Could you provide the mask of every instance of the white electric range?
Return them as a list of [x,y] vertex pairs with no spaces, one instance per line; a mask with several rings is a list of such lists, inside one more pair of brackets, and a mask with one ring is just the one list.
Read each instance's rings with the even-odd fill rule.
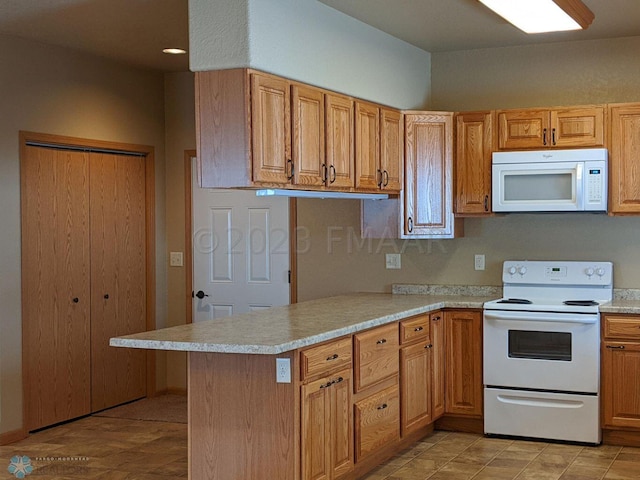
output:
[[613,293],[612,282],[612,264],[608,262],[543,261],[505,261],[503,268],[503,299],[484,303],[483,332],[484,428],[486,434],[506,435],[570,441],[598,444],[601,438],[599,418],[600,370],[600,322],[599,305],[611,301]]

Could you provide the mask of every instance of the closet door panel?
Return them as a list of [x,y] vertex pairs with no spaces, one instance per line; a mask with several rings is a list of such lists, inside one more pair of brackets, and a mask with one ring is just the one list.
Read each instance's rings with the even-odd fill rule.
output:
[[76,151],[68,151],[26,145],[21,156],[22,285],[25,405],[25,429],[32,430],[90,413],[90,361],[89,338],[90,333],[89,254],[89,198],[88,191],[89,173],[88,154]]
[[146,359],[144,350],[114,348],[109,346],[109,338],[139,332],[146,330],[145,303],[145,158],[140,156],[92,153],[90,172],[91,260],[91,306],[92,410],[95,411],[146,396]]

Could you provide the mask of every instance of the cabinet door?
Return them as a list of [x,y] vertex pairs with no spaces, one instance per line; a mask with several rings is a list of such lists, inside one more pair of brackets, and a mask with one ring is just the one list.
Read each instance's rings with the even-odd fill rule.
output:
[[405,140],[406,162],[404,202],[404,236],[413,237],[452,238],[455,233],[453,213],[453,166],[452,147],[453,143],[452,126],[452,114],[445,113],[435,114],[405,114]]
[[627,427],[640,428],[640,343],[620,342],[604,342],[602,359],[603,397],[603,421],[605,427]]
[[499,150],[521,149],[541,148],[550,145],[550,116],[548,110],[510,110],[497,112],[498,130],[498,146]]
[[337,478],[353,470],[354,464],[354,423],[352,397],[353,388],[351,378],[351,370],[347,369],[333,376],[331,381],[334,382],[329,390],[331,409],[331,419],[330,450],[332,478]]
[[551,110],[551,126],[550,145],[556,147],[600,147],[604,146],[604,107],[598,106],[592,107]]
[[430,335],[432,347],[431,374],[432,420],[436,420],[445,413],[445,339],[444,316],[442,312],[435,312],[430,315]]
[[353,102],[351,98],[333,94],[325,94],[326,131],[326,150],[327,186],[335,188],[354,188],[354,111]]
[[470,113],[462,113],[456,116],[457,147],[456,162],[456,214],[489,214],[491,210],[491,184],[492,142],[492,130],[493,116],[491,112],[474,112]]
[[397,386],[393,386],[356,403],[355,408],[356,442],[356,460],[358,461],[382,447],[388,444],[396,442],[400,436],[400,400]]
[[482,366],[482,313],[474,311],[445,311],[446,377],[446,400],[445,409],[446,413],[468,415],[481,416],[483,409],[482,403],[483,391]]
[[323,165],[325,161],[325,123],[324,94],[321,90],[297,84],[292,86],[292,148],[294,176],[293,183],[297,185],[312,186],[320,186],[324,184],[324,174]]
[[374,190],[380,188],[382,184],[382,172],[380,168],[380,127],[379,110],[377,106],[368,103],[360,102],[355,102],[355,172],[356,188]]
[[302,386],[302,427],[301,441],[302,463],[302,480],[327,480],[331,478],[331,473],[329,449],[330,439],[330,427],[329,423],[331,404],[327,385],[331,381],[327,378],[323,378]]
[[413,345],[401,348],[400,352],[401,372],[401,431],[404,436],[432,422],[432,398],[431,381],[432,359],[431,351],[433,346],[428,338],[427,340]]
[[382,189],[390,193],[400,192],[402,187],[404,164],[403,165],[404,142],[404,124],[401,112],[386,109],[382,108],[380,112],[381,131],[380,132],[380,168],[382,172]]
[[302,480],[308,480],[333,479],[352,471],[354,463],[354,436],[352,398],[351,369],[346,369],[331,376],[328,376],[302,386],[302,431],[301,440],[302,462]]
[[609,112],[611,131],[611,137],[609,147],[610,197],[609,212],[614,213],[640,213],[640,162],[638,162],[638,151],[640,151],[640,103],[634,104],[622,104],[611,106]]
[[275,77],[251,74],[251,110],[253,182],[288,184],[292,178],[291,163],[290,86],[288,81]]

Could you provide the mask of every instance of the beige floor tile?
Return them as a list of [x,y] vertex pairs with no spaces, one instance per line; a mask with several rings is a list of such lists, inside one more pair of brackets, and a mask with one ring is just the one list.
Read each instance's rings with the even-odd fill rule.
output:
[[[365,476],[360,480],[640,480],[640,448],[606,446],[590,447],[544,442],[524,441],[471,434],[437,431],[392,458]],[[88,417],[78,421],[41,431],[16,444],[0,447],[0,466],[7,465],[12,455],[28,455],[34,459],[38,457],[87,457],[87,461],[79,464],[33,461],[41,469],[37,478],[43,480],[162,480],[187,478],[187,425],[156,422],[133,421],[103,417]]]
[[563,474],[560,478],[560,480],[601,480],[604,476],[606,474],[607,468],[600,468],[588,467],[577,465],[571,465]]
[[489,466],[485,466],[477,475],[473,477],[473,480],[512,480],[517,477],[521,470],[520,468],[499,467]]

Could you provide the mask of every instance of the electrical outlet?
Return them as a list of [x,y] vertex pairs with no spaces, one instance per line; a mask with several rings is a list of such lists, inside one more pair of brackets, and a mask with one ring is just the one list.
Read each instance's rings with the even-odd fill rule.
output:
[[290,358],[276,358],[276,383],[291,383],[291,375]]
[[475,257],[474,262],[475,270],[485,270],[485,255],[483,254],[476,254]]
[[386,269],[400,269],[401,267],[401,255],[399,254],[389,254],[389,253],[385,255]]

